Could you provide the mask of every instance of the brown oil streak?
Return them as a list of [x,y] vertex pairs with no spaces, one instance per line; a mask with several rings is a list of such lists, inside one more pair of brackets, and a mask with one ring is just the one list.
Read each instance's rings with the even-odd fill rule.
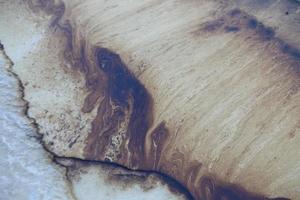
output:
[[[126,117],[130,118],[126,133],[126,137],[129,141],[128,148],[131,154],[131,158],[129,162],[133,166],[138,166],[142,160],[140,159],[140,155],[144,155],[144,143],[146,134],[152,122],[151,105],[152,102],[151,97],[144,87],[127,68],[118,55],[105,48],[97,48],[95,54],[100,76],[106,77],[99,81],[94,81],[97,83],[106,85],[104,99],[100,104],[97,116],[93,122],[92,126],[92,130],[87,139],[87,145],[85,149],[85,156],[94,159],[103,159],[103,154],[105,151],[106,145],[109,143],[111,135],[118,131],[117,129],[120,122],[124,121]],[[86,103],[95,101],[90,99],[95,93],[99,93],[99,87],[96,86],[87,99]],[[130,116],[125,116],[130,110],[131,110]],[[83,107],[89,107],[92,105],[86,105]],[[103,79],[107,82],[102,83]],[[121,160],[125,159],[124,155]],[[115,107],[113,109],[111,103]]]
[[153,163],[151,164],[147,164],[152,166],[152,169],[156,169],[161,158],[161,155],[167,141],[170,135],[165,123],[166,122],[160,122],[162,123],[158,124],[156,128],[150,133],[151,137],[151,140],[150,155],[147,161],[147,163]]
[[268,41],[276,43],[277,49],[281,51],[282,53],[287,55],[294,60],[297,64],[295,68],[297,75],[299,75],[300,67],[299,68],[300,54],[300,50],[296,47],[292,45],[277,37],[276,36],[274,28],[267,26],[260,22],[254,17],[243,11],[238,9],[235,9],[230,11],[222,16],[218,18],[204,23],[199,25],[199,29],[191,33],[196,37],[205,35],[222,34],[226,33],[237,34],[242,34],[244,35],[249,34],[252,38],[257,40],[260,42],[268,42]]
[[189,163],[187,167],[187,170],[185,170],[185,174],[184,177],[186,177],[185,180],[185,185],[188,187],[186,188],[190,188],[192,194],[194,194],[194,196],[200,196],[198,187],[199,181],[197,179],[203,164],[198,162],[199,161],[193,161]]

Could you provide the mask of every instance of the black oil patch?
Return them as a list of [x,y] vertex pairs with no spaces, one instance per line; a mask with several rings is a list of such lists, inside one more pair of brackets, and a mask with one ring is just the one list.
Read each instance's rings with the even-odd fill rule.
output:
[[298,60],[300,60],[300,50],[290,45],[285,43],[282,41],[280,41],[280,47],[281,51],[285,54],[287,54]]
[[227,26],[224,28],[225,32],[237,32],[241,29],[239,27],[235,26]]

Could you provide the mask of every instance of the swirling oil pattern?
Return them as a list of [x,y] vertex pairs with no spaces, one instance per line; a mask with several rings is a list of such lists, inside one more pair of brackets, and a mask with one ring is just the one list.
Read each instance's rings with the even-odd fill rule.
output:
[[235,0],[230,1],[212,0],[148,0],[144,1],[132,0],[66,0],[62,1],[56,0],[29,0],[24,2],[35,15],[50,18],[52,22],[45,33],[48,39],[42,44],[38,55],[33,55],[44,61],[42,65],[37,64],[26,70],[19,67],[13,68],[24,86],[25,98],[29,103],[28,115],[34,119],[42,135],[45,148],[56,156],[77,158],[83,160],[112,162],[135,170],[154,171],[165,174],[173,178],[188,189],[194,199],[207,200],[276,200],[299,199],[300,187],[300,150],[300,92],[299,72],[300,66],[300,6],[298,2],[286,0],[281,1]]

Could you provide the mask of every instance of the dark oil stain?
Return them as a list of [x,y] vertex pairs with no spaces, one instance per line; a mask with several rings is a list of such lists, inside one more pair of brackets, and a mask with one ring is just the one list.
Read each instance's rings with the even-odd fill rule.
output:
[[234,200],[246,200],[246,198],[243,194],[239,194],[227,188],[219,187],[218,189],[217,187],[214,197],[214,199],[218,200],[216,199]]
[[260,22],[256,19],[250,16],[248,16],[247,19],[247,28],[249,28],[255,30],[262,40],[268,41],[269,40],[273,39],[275,36],[275,32],[273,28],[271,27],[266,26]]
[[287,54],[298,60],[300,60],[300,50],[288,44],[283,41],[278,42],[280,43],[280,47],[281,51],[285,54]]
[[218,20],[206,23],[203,29],[203,30],[207,32],[211,32],[215,31],[224,25],[224,23],[225,23],[223,19],[220,19]]
[[150,159],[153,164],[155,169],[161,157],[162,150],[169,137],[169,132],[165,124],[165,122],[161,122],[152,132],[151,135],[151,150],[150,148],[151,155],[149,159]]
[[252,18],[248,20],[248,24],[247,22],[249,28],[251,29],[255,29],[258,25],[258,21],[256,19]]
[[258,34],[260,35],[262,39],[267,41],[272,39],[272,37],[273,39],[275,35],[275,31],[270,27],[267,27],[262,24],[259,24],[257,28]]
[[137,165],[141,161],[139,157],[144,154],[144,147],[145,137],[148,130],[152,121],[152,113],[151,115],[152,107],[152,99],[150,95],[146,89],[138,80],[127,68],[118,55],[107,49],[103,48],[98,48],[96,52],[97,62],[100,69],[104,72],[107,77],[108,81],[108,85],[107,90],[110,97],[116,104],[125,109],[128,108],[130,103],[132,103],[132,113],[130,117],[130,120],[127,134],[129,139],[129,148],[132,155],[132,160],[133,166]]
[[290,200],[290,199],[282,197],[272,198],[266,198],[268,197],[252,194],[248,192],[236,185],[231,185],[219,184],[216,182],[210,177],[202,177],[200,183],[201,199],[206,200]]
[[76,144],[77,140],[79,139],[80,135],[79,135],[72,141],[70,141],[69,146],[68,144],[69,148],[72,148],[73,145]]
[[111,52],[105,49],[99,49],[97,53],[97,57],[98,65],[101,70],[105,72],[108,77],[108,89],[110,92],[110,96],[112,100],[123,106],[125,106],[128,102],[128,101],[130,90],[134,88],[138,84],[136,80],[131,77],[129,73],[124,67],[118,55]]
[[[214,20],[206,22],[203,24],[201,24],[200,32],[204,32],[211,34],[217,34],[228,33],[230,32],[235,33],[240,31],[244,31],[244,32],[250,29],[256,32],[252,33],[258,36],[259,37],[261,41],[269,41],[275,38],[275,32],[273,28],[271,27],[266,26],[262,23],[258,21],[254,18],[256,17],[251,16],[245,12],[238,9],[235,9],[230,11],[222,16]],[[198,34],[199,36],[199,32],[194,32]]]
[[229,14],[230,16],[234,17],[241,14],[242,13],[240,9],[234,9],[230,11]]
[[188,167],[187,172],[185,176],[188,177],[189,177],[189,178],[188,182],[193,183],[197,182],[196,181],[197,176],[201,169],[203,164],[197,161],[192,161],[194,162],[190,162]]
[[267,41],[272,40],[275,36],[275,32],[273,28],[271,27],[266,26],[260,22],[259,23],[256,19],[245,12],[238,9],[235,9],[230,11],[222,16],[214,20],[206,22],[205,23],[201,25],[200,31],[206,32],[210,34],[215,34],[230,33],[228,32],[235,33],[241,31],[247,31],[247,29],[252,29],[254,32],[255,30],[254,35],[256,35],[263,41]]
[[241,29],[239,27],[233,26],[227,26],[224,28],[225,32],[237,32]]
[[296,134],[295,131],[291,131],[290,133],[289,131],[288,137],[289,139],[293,139],[294,138]]
[[209,200],[213,198],[215,185],[214,184],[213,180],[211,178],[207,177],[202,177],[200,181],[200,196],[201,196],[203,200]]

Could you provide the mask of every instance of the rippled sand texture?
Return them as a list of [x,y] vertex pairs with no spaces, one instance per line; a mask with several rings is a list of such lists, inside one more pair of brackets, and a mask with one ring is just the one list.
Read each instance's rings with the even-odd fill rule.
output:
[[28,1],[29,6],[36,14],[52,16],[52,23],[45,33],[48,39],[39,44],[41,49],[31,56],[36,58],[36,63],[27,69],[19,67],[13,68],[25,86],[25,97],[29,102],[29,115],[36,120],[46,148],[57,155],[65,157],[75,157],[88,160],[111,161],[133,169],[154,170],[170,175],[188,188],[192,195],[197,199],[257,199],[282,197],[292,199],[299,199],[300,185],[300,136],[300,95],[299,91],[300,55],[300,5],[294,1],[249,1],[168,0],[162,1],[150,0],[144,1],[66,0],[62,2],[56,1]]

